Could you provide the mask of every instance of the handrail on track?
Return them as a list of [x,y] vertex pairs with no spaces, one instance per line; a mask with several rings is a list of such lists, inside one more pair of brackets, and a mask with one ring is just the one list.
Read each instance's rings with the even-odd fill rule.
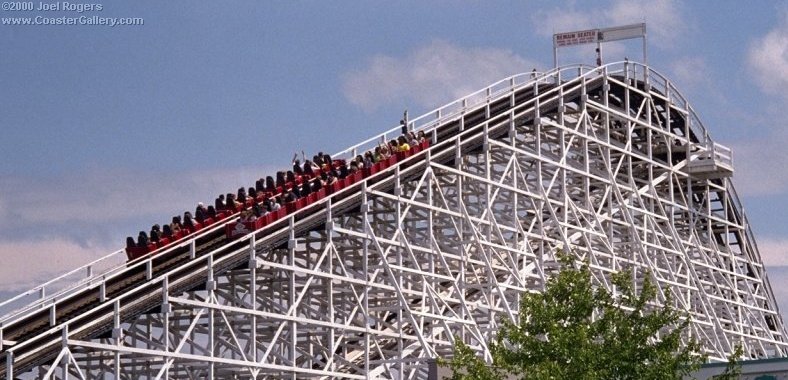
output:
[[[106,263],[111,266],[100,270],[100,274],[104,275],[120,267],[117,265],[125,263],[126,256],[124,250],[119,250],[99,258],[70,271],[60,275],[33,288],[4,301],[0,302],[0,312],[4,308],[25,297],[35,294],[39,295],[38,299],[34,300],[27,308],[41,304],[50,297],[56,297],[63,289],[58,289],[53,292],[47,292],[49,286],[65,281],[81,272],[86,276],[78,278],[76,283],[69,283],[70,286],[83,284],[89,282],[95,278],[97,268],[103,268],[102,263]],[[118,262],[116,262],[118,255],[122,259]],[[0,324],[2,323],[5,318],[0,318]]]
[[[701,149],[711,149],[725,151],[725,147],[710,140],[704,127],[686,99],[665,76],[645,65],[631,61],[613,62],[600,67],[579,64],[563,66],[544,72],[521,73],[506,78],[408,121],[409,130],[428,133],[445,123],[456,119],[469,112],[485,106],[506,96],[510,96],[517,90],[536,84],[558,84],[584,77],[591,78],[603,75],[623,75],[624,79],[643,80],[645,86],[654,88],[673,99],[675,103],[690,110],[687,116],[688,127],[698,136],[705,136],[711,147],[701,146]],[[66,273],[0,303],[0,310],[28,296],[38,294],[39,298],[24,307],[0,316],[0,327],[7,321],[20,314],[40,306],[65,294],[93,286],[95,279],[104,280],[111,278],[124,270],[149,265],[152,255],[129,266],[125,261],[97,273],[93,270],[97,264],[124,253],[122,249]],[[372,149],[380,143],[398,137],[401,133],[401,124],[336,153],[332,157],[352,157],[359,153]],[[182,241],[156,254],[166,252],[190,245],[199,237],[225,224],[227,220]],[[56,284],[61,283],[80,271],[85,271],[85,277],[60,289],[51,289]]]

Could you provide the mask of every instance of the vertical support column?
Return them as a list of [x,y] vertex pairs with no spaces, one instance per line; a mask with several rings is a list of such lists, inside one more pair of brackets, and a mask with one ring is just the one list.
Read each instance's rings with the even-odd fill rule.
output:
[[[332,327],[329,327],[328,347],[329,347],[332,353],[336,352],[336,330],[333,326],[335,319],[334,298],[334,280],[328,280],[327,283],[328,283],[326,295],[328,299],[328,314],[329,322]],[[363,181],[361,186],[362,190],[362,201],[361,208],[365,216],[364,220],[366,221],[366,190],[367,182]],[[332,249],[328,249],[328,273],[333,274],[334,253]],[[331,366],[325,370],[333,371],[336,366],[336,360],[331,360]]]
[[105,302],[107,298],[106,287],[106,279],[102,279],[100,286],[99,292],[100,294],[100,302]]
[[[370,315],[369,306],[370,273],[369,268],[369,245],[372,231],[369,230],[368,216],[369,212],[369,208],[367,202],[367,198],[366,181],[362,186],[362,209],[364,224],[364,231],[365,237],[362,244],[362,270],[364,274],[364,279],[365,285],[363,291],[363,315],[365,319],[364,350],[364,375],[368,378],[370,371],[369,361],[372,348],[370,336],[371,332],[370,323],[372,319]],[[330,235],[329,242],[332,242]]]
[[[647,105],[646,115],[648,127],[645,128],[647,152],[647,156],[649,161],[648,170],[648,176],[649,184],[654,184],[654,171],[655,163],[654,165],[653,145],[652,130],[651,126],[656,124],[653,119],[656,119],[656,115],[653,115],[652,109],[654,108],[653,98],[650,97],[646,99]],[[655,212],[656,206],[654,197],[649,197],[649,212]]]
[[644,23],[642,24],[643,30],[642,42],[643,54],[643,64],[645,67],[645,76],[644,81],[647,85],[649,83],[648,72],[647,49],[647,39],[646,24]]
[[[509,145],[512,147],[511,152],[513,162],[512,167],[512,181],[511,186],[515,189],[519,189],[518,183],[519,173],[521,172],[517,152],[514,148],[516,148],[516,137],[515,114],[513,109],[509,115]],[[518,215],[518,202],[519,192],[512,192],[512,226],[517,231],[514,235],[515,239],[513,247],[516,249],[521,249],[520,242],[521,238],[520,234],[521,227]]]
[[515,120],[515,112],[513,108],[509,113],[509,129],[508,133],[509,141],[510,145],[515,146],[516,142],[516,136],[517,136]]
[[[147,357],[143,359],[144,363],[145,363],[144,368],[145,377],[149,379],[153,378],[153,374],[152,361],[150,357]],[[147,318],[147,337],[146,339],[148,342],[153,340],[153,323],[152,318]],[[140,376],[137,373],[136,375]]]
[[[216,284],[214,276],[214,257],[212,253],[208,257],[208,273],[206,283],[206,289],[208,293],[208,298],[207,302],[211,303],[215,302],[215,294]],[[208,312],[209,322],[208,331],[209,329],[208,345],[209,357],[213,358],[215,354],[216,337],[215,336],[215,312],[214,307],[210,307]],[[215,364],[213,360],[209,364],[209,378],[214,379],[215,378]]]
[[[433,172],[430,170],[431,166],[431,156],[427,154],[425,162],[425,171],[429,171],[425,179],[425,183],[427,187],[427,204],[430,206],[434,206],[433,195]],[[430,249],[429,272],[432,276],[429,276],[433,283],[428,285],[425,280],[425,294],[427,294],[427,286],[432,287],[434,291],[435,267],[435,253],[434,249]],[[428,215],[427,226],[427,239],[431,247],[431,242],[434,236],[434,227],[433,214],[432,210],[428,208],[427,211]],[[433,314],[437,313],[434,301],[429,302],[428,313]],[[428,335],[432,335],[432,331],[435,322],[430,321],[430,331]]]
[[491,88],[487,87],[485,93],[486,91],[486,97],[485,116],[486,119],[489,119],[491,114]]
[[511,92],[510,97],[510,108],[514,108],[516,101],[516,93],[515,88],[516,84],[515,81],[515,77],[511,77],[510,80],[510,84],[509,82]]
[[[462,248],[465,244],[460,244],[460,251],[455,253],[461,257],[459,272],[458,287],[460,291],[459,298],[461,304],[465,305],[465,279],[466,257],[465,253]],[[464,208],[463,199],[463,176],[457,174],[453,174],[457,178],[456,182],[458,202],[458,209],[461,210]],[[458,171],[462,170],[461,138],[455,139],[455,167]],[[464,222],[465,218],[458,218],[457,222],[458,230],[458,236],[461,242],[464,243]],[[467,342],[466,332],[467,328],[463,327],[460,334],[460,339]],[[465,320],[468,316],[467,315],[464,307],[459,310],[461,320]]]
[[[604,73],[602,80],[602,102],[604,106],[604,126],[603,140],[605,144],[602,147],[603,162],[607,165],[611,165],[611,150],[610,146],[611,140],[611,130],[610,132],[611,119],[609,110],[610,90],[610,85],[607,67],[603,67]],[[607,237],[612,249],[611,267],[615,272],[617,269],[618,261],[616,257],[618,251],[615,247],[613,231],[613,223],[608,223]],[[608,192],[607,198],[600,201],[607,204],[607,209],[611,210],[613,206],[612,192]],[[615,178],[610,177],[609,181],[615,181]]]
[[[685,159],[688,167],[690,162],[692,150],[692,142],[690,138],[691,134],[691,128],[692,120],[690,116],[690,106],[688,100],[685,104],[685,108],[683,111],[683,115],[685,119],[685,124],[684,137],[686,138],[685,151]],[[688,224],[691,231],[695,226],[695,215],[696,211],[694,205],[694,196],[692,186],[692,177],[689,173],[686,177],[686,193],[689,218]]]
[[[326,227],[327,233],[333,231],[332,210],[332,199],[329,195],[329,197],[327,197],[326,208]],[[328,234],[328,237],[330,241],[331,239],[331,234]]]
[[[296,301],[295,278],[295,257],[296,243],[295,236],[294,215],[289,216],[288,264],[290,266],[289,279],[289,287],[288,291],[289,297],[289,308],[295,308]],[[291,365],[294,369],[296,367],[297,343],[297,322],[294,320],[290,322],[290,345],[288,354]],[[292,372],[291,378],[295,380],[296,378],[295,372]],[[355,148],[353,154],[355,157]]]
[[487,217],[489,218],[492,211],[491,204],[491,197],[492,189],[490,183],[492,175],[491,170],[492,172],[491,164],[489,136],[489,120],[487,120],[484,125],[483,142],[482,148],[485,162],[484,161],[485,169],[485,177],[487,181],[485,183],[485,208],[487,211]]
[[[460,132],[464,131],[465,127],[465,115],[467,108],[467,99],[463,99],[462,102],[462,107],[461,116],[459,119],[459,132]],[[438,141],[434,141],[433,144],[437,142]],[[434,130],[437,131],[437,128]]]
[[[250,289],[249,293],[251,296],[251,307],[253,311],[257,311],[257,271],[256,242],[255,234],[251,234],[249,242],[250,245],[249,250],[249,277],[250,275],[249,284]],[[251,316],[251,323],[250,332],[251,346],[250,344],[251,351],[249,356],[254,363],[258,362],[257,355],[257,315],[253,313]]]
[[[493,233],[492,223],[493,217],[492,197],[493,189],[491,184],[492,178],[491,149],[489,141],[489,113],[488,120],[485,121],[483,131],[483,144],[484,168],[486,180],[484,184],[485,193],[484,208],[484,215],[489,222],[485,228],[486,233],[484,237],[487,241],[491,241]],[[489,284],[489,298],[488,303],[493,304],[493,299],[495,290],[493,282]],[[488,307],[488,320],[494,320],[495,316],[493,309]],[[480,249],[479,254],[487,256],[491,250]]]
[[13,368],[14,360],[14,356],[13,351],[6,351],[6,378],[9,379],[13,379],[14,373],[14,366]]
[[[116,300],[114,303],[113,322],[113,338],[115,339],[115,343],[118,347],[122,347],[123,337],[123,332],[120,326],[120,301]],[[114,373],[116,379],[120,379],[120,351],[116,350],[114,353]]]
[[[395,172],[395,194],[397,198],[396,207],[396,226],[397,232],[402,233],[402,226],[401,222],[402,212],[402,187],[400,166],[397,166]],[[399,336],[397,340],[397,357],[404,357],[403,353],[404,347],[403,343],[404,337],[403,320],[404,322],[403,314],[408,305],[404,305],[400,304],[397,313],[397,329],[399,333]],[[404,370],[402,360],[397,363],[398,378],[404,378]],[[399,276],[397,276],[395,280],[400,287],[402,283],[402,271],[398,270]],[[398,268],[402,268],[402,255],[397,252],[397,262]]]
[[[333,242],[333,233],[332,206],[331,198],[326,205],[326,245],[331,252],[328,260],[332,261],[330,268],[333,270],[333,259],[336,248]],[[367,325],[365,329],[365,344],[364,349],[365,365],[364,374],[369,374],[369,359],[370,349],[369,326]],[[330,328],[330,337],[331,343],[329,348],[331,356],[336,355],[336,335],[335,329],[332,325]],[[330,284],[328,296],[330,303],[330,321],[334,323],[334,315],[333,284]],[[364,269],[365,276],[369,275],[366,264],[368,254],[367,245],[368,242],[365,238],[363,251]],[[337,361],[332,357],[327,357],[326,360],[330,360],[332,364],[331,368],[326,368],[327,371],[334,371]],[[366,303],[368,297],[369,281],[367,276],[366,280],[367,284],[364,289],[364,299]],[[364,317],[368,320],[368,306],[365,302],[363,313]],[[366,181],[362,183],[362,197],[365,197]]]
[[[567,156],[567,145],[565,128],[566,128],[565,118],[566,110],[566,106],[564,102],[564,86],[559,86],[558,111],[559,124],[561,127],[558,131],[558,139],[560,144],[559,161],[564,163],[564,165],[568,165]],[[567,227],[566,227],[568,215],[567,213],[569,204],[566,188],[566,170],[564,166],[557,166],[556,169],[560,173],[559,194],[564,206],[561,209],[561,214],[557,215],[565,225],[560,227],[563,231],[564,236],[568,235]]]
[[[602,101],[605,110],[604,115],[604,142],[609,145],[610,142],[610,125],[611,121],[610,119],[609,104],[610,86],[609,79],[607,73],[607,68],[605,67],[605,72],[602,81],[603,81],[602,88]],[[604,150],[607,154],[605,158],[608,165],[610,162],[609,150],[606,145]]]
[[[635,73],[630,76],[629,69],[625,70],[624,103],[624,108],[625,112],[628,117],[625,126],[626,139],[625,144],[627,148],[622,158],[625,162],[627,171],[626,175],[628,179],[632,179],[634,175],[633,170],[633,148],[634,144],[632,136],[632,132],[634,131],[635,123],[630,120],[629,117],[637,117],[636,113],[632,111],[631,94],[631,86],[635,86],[634,82],[637,78]],[[636,279],[638,268],[636,267],[631,271],[633,287],[637,288]],[[632,249],[628,258],[633,262],[637,262],[637,249]],[[633,228],[629,233],[635,241],[639,240],[637,229]],[[631,64],[625,60],[625,67],[628,68]],[[637,65],[632,63],[633,73],[636,69]],[[613,181],[618,182],[618,178],[613,178]],[[631,218],[634,224],[636,219]],[[620,175],[620,173],[615,174]]]
[[56,305],[53,299],[51,306],[49,308],[49,318],[50,326],[55,326],[57,323]]
[[584,168],[583,183],[584,188],[583,190],[585,202],[584,208],[589,211],[593,210],[593,207],[590,195],[591,191],[590,184],[590,158],[588,144],[589,136],[593,136],[589,130],[589,116],[585,113],[588,108],[588,98],[586,77],[584,77],[582,81],[582,99],[580,107],[580,115],[584,115],[580,121],[579,121],[582,127],[581,131],[582,135],[582,151]]
[[[540,99],[538,96],[538,87],[535,82],[534,87],[535,102],[534,100],[534,126],[535,144],[537,157],[535,170],[537,183],[540,193],[544,192],[544,182],[542,166],[543,166],[542,141],[542,128],[540,106]],[[544,239],[539,239],[539,250],[537,262],[541,277],[542,291],[547,281],[544,270],[544,258],[546,247]],[[540,236],[545,236],[544,225],[544,201],[540,199],[537,204],[535,212],[537,219],[538,229]],[[560,71],[556,73],[557,81],[560,85]]]
[[[171,306],[169,303],[169,285],[168,276],[165,276],[162,281],[162,301],[161,310],[163,321],[163,336],[164,352],[170,352],[170,318]],[[169,366],[167,366],[163,377],[169,379]]]
[[625,84],[628,85],[630,84],[630,77],[629,68],[630,64],[628,60],[629,59],[625,59],[624,64],[624,72]]
[[[61,360],[62,378],[64,380],[68,380],[69,376],[70,352],[62,356]],[[64,350],[68,350],[68,325],[65,325],[61,331],[61,335],[62,347]]]

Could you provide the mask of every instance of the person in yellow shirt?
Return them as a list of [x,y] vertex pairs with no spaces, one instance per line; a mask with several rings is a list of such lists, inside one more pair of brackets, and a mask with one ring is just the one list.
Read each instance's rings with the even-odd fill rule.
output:
[[410,145],[409,145],[405,136],[400,136],[399,139],[399,144],[398,148],[400,152],[406,152],[410,150]]

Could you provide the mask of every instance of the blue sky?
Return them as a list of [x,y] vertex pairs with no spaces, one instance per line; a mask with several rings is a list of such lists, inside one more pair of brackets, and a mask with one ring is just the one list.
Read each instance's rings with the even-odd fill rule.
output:
[[[122,247],[124,237],[193,207],[197,201],[212,201],[215,194],[250,185],[258,177],[286,165],[293,152],[336,151],[395,125],[405,107],[415,116],[509,75],[552,66],[551,36],[553,32],[647,22],[649,63],[674,81],[691,102],[716,141],[734,148],[735,179],[784,312],[788,310],[788,175],[788,131],[785,127],[788,77],[788,5],[778,1],[761,1],[746,5],[739,1],[549,1],[253,2],[161,1],[103,2],[101,12],[0,12],[0,17],[139,17],[145,24],[133,26],[0,26],[0,258],[0,293],[18,292],[65,270]],[[605,46],[605,61],[640,58],[639,42]],[[593,46],[561,51],[561,63],[594,62]]]

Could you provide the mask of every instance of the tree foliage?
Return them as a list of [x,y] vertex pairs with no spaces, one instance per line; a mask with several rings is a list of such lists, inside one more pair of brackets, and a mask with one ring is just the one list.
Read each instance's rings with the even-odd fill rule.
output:
[[549,280],[543,293],[527,293],[521,301],[519,322],[503,321],[494,341],[488,342],[493,364],[486,363],[468,346],[457,338],[453,360],[443,363],[453,369],[452,379],[502,379],[506,378],[537,379],[679,379],[697,369],[705,359],[695,341],[682,342],[682,333],[688,326],[689,320],[683,312],[671,306],[670,294],[662,303],[666,306],[655,306],[659,291],[646,275],[635,288],[630,271],[611,276],[618,293],[615,297],[604,288],[593,286],[591,273],[587,266],[576,267],[570,259],[564,257],[561,261],[562,270]]

